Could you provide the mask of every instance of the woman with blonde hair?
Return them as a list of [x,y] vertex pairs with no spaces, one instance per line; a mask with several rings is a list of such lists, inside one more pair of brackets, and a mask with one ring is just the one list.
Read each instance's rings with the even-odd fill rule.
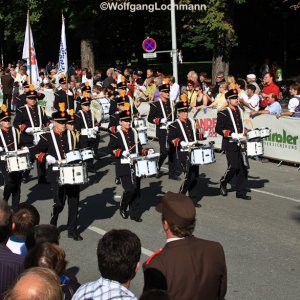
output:
[[230,75],[228,75],[227,80],[227,88],[228,90],[235,89],[235,85],[236,81],[234,76]]

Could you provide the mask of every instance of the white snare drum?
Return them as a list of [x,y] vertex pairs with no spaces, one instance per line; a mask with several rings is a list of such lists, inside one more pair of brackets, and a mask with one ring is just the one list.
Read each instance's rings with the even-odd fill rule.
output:
[[141,144],[142,145],[146,145],[148,141],[147,132],[147,130],[139,130],[141,131],[137,131],[139,140]]
[[23,152],[23,153],[20,151],[16,152],[8,152],[7,157],[6,155],[7,170],[9,173],[13,172],[24,171],[32,168],[32,164],[30,160],[30,157],[29,152]]
[[85,161],[90,159],[94,159],[94,151],[91,149],[85,148],[87,149],[82,149],[81,152],[82,160]]
[[260,131],[260,137],[263,138],[270,136],[271,132],[272,131],[268,128],[261,128]]
[[159,154],[157,153],[158,154],[154,154],[147,156],[137,157],[135,161],[135,168],[136,176],[139,177],[148,177],[156,175],[157,173],[158,162]]
[[258,129],[254,129],[247,132],[248,141],[249,140],[257,138],[260,138],[261,136],[260,130]]
[[102,107],[102,122],[109,122],[109,118],[110,118],[109,114],[110,104],[110,100],[106,98],[102,98],[98,99],[98,101],[101,105]]
[[250,156],[254,156],[263,155],[263,143],[261,142],[247,142],[247,155]]
[[89,181],[87,175],[86,165],[84,164],[77,164],[69,165],[65,164],[59,166],[59,184],[62,185],[78,185],[87,183]]
[[77,162],[82,160],[82,157],[80,151],[76,150],[72,151],[71,151],[65,154],[66,158],[66,162],[69,163]]
[[140,127],[142,129],[147,128],[146,122],[146,118],[141,118],[142,117],[138,118],[134,118],[134,124],[137,130],[139,130]]
[[199,147],[196,147],[192,149],[191,154],[191,164],[194,165],[202,165],[214,163],[216,160],[215,161],[214,149],[210,146],[203,146]]

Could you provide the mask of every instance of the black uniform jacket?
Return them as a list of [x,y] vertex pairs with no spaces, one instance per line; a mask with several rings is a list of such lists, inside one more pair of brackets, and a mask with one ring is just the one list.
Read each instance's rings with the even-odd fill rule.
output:
[[[79,131],[80,133],[81,129],[86,129],[85,124],[82,115],[80,111],[78,111],[75,115],[75,130]],[[83,111],[88,128],[93,128],[92,115],[91,110],[85,112],[84,113]],[[97,124],[95,120],[94,121],[94,125],[96,126]]]
[[[157,138],[161,131],[165,131],[165,129],[160,129],[161,123],[161,119],[164,118],[164,115],[160,104],[159,101],[155,101],[155,102],[150,103],[150,111],[148,117],[148,122],[157,125],[156,128],[156,137],[157,135]],[[165,112],[168,122],[171,122],[172,120],[172,110],[171,106],[170,101],[164,102],[162,101]]]
[[[39,143],[33,148],[33,152],[36,156],[39,162],[45,162],[47,157],[45,156],[50,155],[54,157],[58,160],[58,156],[56,151],[55,148],[51,133],[47,132],[41,136]],[[57,132],[59,131],[54,131],[55,136],[60,154],[61,155],[61,159],[65,159],[65,154],[69,152],[70,152],[68,138],[68,130],[66,130],[61,133]],[[71,142],[72,150],[76,149],[77,144],[76,146],[77,139],[75,134],[73,131],[69,131],[71,135]]]
[[[233,124],[227,108],[217,113],[219,114],[217,116],[217,121],[216,125],[215,130],[219,135],[223,136],[222,147],[223,151],[238,151],[241,149],[240,148],[236,142],[231,142],[231,137],[230,139],[231,134],[235,132]],[[242,117],[239,109],[236,106],[236,109],[231,109],[235,122],[237,127],[238,133],[243,133]]]
[[[115,156],[116,160],[116,176],[118,177],[123,176],[127,176],[131,175],[132,166],[129,164],[121,164],[122,154],[126,149],[122,139],[121,134],[117,131],[116,133],[112,134],[111,133],[111,138],[108,147],[110,153]],[[138,145],[135,145],[134,134],[132,127],[128,130],[122,129],[124,133],[124,134],[130,153],[136,153],[136,147],[138,147],[138,151],[139,155],[146,155],[146,150],[142,149],[142,147],[139,142]]]
[[[24,144],[24,145],[29,146],[33,145],[33,135],[28,135],[25,131],[27,128],[32,127],[27,111],[26,106],[23,106],[18,109],[17,108],[16,116],[13,122],[14,127],[19,128],[21,131],[21,139]],[[34,125],[34,127],[39,127],[43,125],[47,127],[50,122],[50,121],[45,112],[44,108],[43,108],[38,105],[37,105],[32,108],[29,109]],[[39,120],[38,109],[39,111],[40,109],[41,113],[42,124],[40,124]]]

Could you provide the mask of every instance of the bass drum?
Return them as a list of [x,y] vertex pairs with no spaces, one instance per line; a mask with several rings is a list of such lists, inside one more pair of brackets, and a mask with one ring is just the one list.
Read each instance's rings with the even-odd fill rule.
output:
[[109,123],[110,115],[109,117],[110,101],[108,98],[99,98],[101,99],[97,99],[98,103],[101,105],[102,109],[102,123]]
[[91,103],[91,110],[93,113],[97,122],[100,123],[101,123],[103,114],[103,109],[99,102],[96,100],[92,100]]

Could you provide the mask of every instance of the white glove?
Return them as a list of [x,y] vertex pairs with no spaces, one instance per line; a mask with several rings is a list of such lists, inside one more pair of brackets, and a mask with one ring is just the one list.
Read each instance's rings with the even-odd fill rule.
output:
[[160,121],[161,124],[166,124],[167,122],[167,118],[162,118]]
[[238,139],[245,139],[245,137],[243,133],[239,133],[241,134],[238,134]]
[[48,155],[46,156],[46,160],[49,166],[50,165],[57,163],[56,162],[56,161],[55,157],[51,156],[52,155]]
[[96,125],[93,129],[94,134],[97,134],[99,129],[98,125],[97,127]]
[[32,127],[28,127],[25,131],[27,134],[32,135],[34,133],[34,129]]
[[4,149],[1,147],[0,148],[0,152],[3,152]]
[[180,145],[182,148],[187,148],[188,144],[187,142],[183,141],[182,142],[181,140]]
[[231,138],[234,140],[238,140],[239,138],[239,134],[238,134],[234,132],[231,134]]
[[209,131],[205,131],[203,134],[203,138],[206,138],[204,139],[208,138],[209,134]]
[[130,152],[126,150],[125,149],[122,153],[122,155],[124,158],[128,158],[130,156]]
[[148,148],[148,153],[147,154],[148,156],[154,154],[155,153],[154,149],[150,148],[149,150]]
[[54,124],[52,123],[50,123],[48,127],[51,131],[54,127]]

